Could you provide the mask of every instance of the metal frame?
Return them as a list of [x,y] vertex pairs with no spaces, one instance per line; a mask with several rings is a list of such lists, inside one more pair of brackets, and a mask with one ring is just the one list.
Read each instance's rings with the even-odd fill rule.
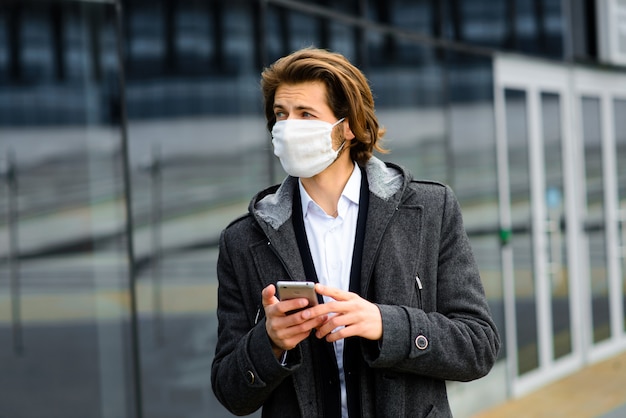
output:
[[131,177],[128,136],[128,124],[126,108],[126,91],[124,54],[125,34],[123,27],[123,13],[121,0],[115,0],[115,24],[117,43],[117,56],[119,68],[119,79],[120,121],[122,161],[123,167],[123,177],[126,203],[125,207],[126,223],[127,253],[129,268],[129,278],[128,285],[130,308],[131,354],[135,418],[143,418],[143,410],[140,347],[139,324],[137,304],[137,276],[134,250],[132,204]]

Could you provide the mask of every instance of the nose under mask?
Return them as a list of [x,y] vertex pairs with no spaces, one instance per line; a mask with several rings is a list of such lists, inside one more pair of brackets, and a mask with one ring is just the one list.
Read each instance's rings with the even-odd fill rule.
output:
[[306,178],[312,177],[322,172],[335,161],[345,144],[345,140],[337,150],[332,149],[332,130],[338,124],[344,121],[344,117],[333,124],[318,120],[296,119],[277,121],[272,130],[272,141],[274,148],[274,154],[279,158],[285,172],[292,176]]

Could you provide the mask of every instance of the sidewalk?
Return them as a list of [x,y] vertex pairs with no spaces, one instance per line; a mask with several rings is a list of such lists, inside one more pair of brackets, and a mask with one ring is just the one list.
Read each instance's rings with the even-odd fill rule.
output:
[[565,378],[518,399],[514,399],[475,415],[474,418],[527,417],[540,418],[566,417],[571,418],[621,418],[626,417],[626,351],[604,361],[589,366],[579,372]]

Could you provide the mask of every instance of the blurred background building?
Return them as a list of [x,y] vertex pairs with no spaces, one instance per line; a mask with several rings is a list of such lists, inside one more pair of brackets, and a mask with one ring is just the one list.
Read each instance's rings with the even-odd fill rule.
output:
[[449,384],[452,409],[460,418],[522,394],[626,349],[626,30],[626,4],[619,0],[349,0],[345,1],[247,0],[1,0],[0,5],[0,417],[124,418],[230,417],[214,398],[210,386],[210,366],[216,340],[216,246],[221,229],[243,212],[254,192],[282,179],[285,175],[274,156],[262,112],[259,77],[263,67],[297,48],[312,45],[341,52],[366,72],[376,97],[378,117],[387,130],[388,159],[406,166],[416,176],[450,183],[458,195],[492,310],[505,344],[493,373],[476,382]]

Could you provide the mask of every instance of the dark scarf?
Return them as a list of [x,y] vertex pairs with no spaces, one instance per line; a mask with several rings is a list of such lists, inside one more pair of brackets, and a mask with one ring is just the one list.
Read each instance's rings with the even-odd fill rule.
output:
[[[341,416],[341,405],[340,384],[337,364],[334,351],[333,344],[319,339],[312,333],[309,338],[312,349],[315,378],[318,383],[316,387],[323,388],[322,410],[325,418]],[[363,360],[360,350],[358,337],[352,337],[344,340],[344,372],[346,383],[348,410],[350,418],[359,418],[361,414],[359,371]],[[361,169],[362,177],[360,190],[359,207],[350,276],[349,290],[360,295],[360,277],[368,207],[369,203],[369,188],[365,170]],[[307,280],[318,282],[317,276],[306,234],[303,217],[300,192],[297,184],[293,201],[293,225]],[[322,297],[318,295],[319,302],[323,303]]]

